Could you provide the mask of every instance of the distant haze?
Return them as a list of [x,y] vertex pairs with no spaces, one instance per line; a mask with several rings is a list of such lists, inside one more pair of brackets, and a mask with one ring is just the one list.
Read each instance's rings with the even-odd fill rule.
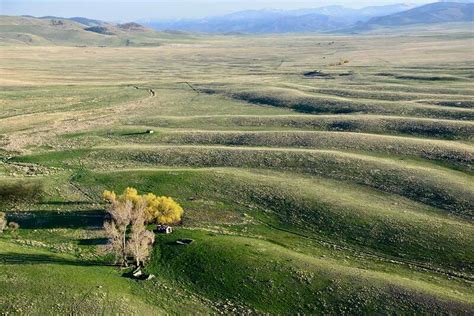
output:
[[[150,19],[159,19],[164,20],[182,18],[193,18],[219,15],[242,10],[271,8],[272,9],[288,9],[311,8],[332,5],[343,5],[349,7],[358,8],[366,6],[393,4],[403,2],[394,0],[380,0],[376,1],[366,0],[357,0],[353,1],[343,0],[338,1],[278,0],[243,0],[239,1],[233,0],[159,0],[155,1],[147,0],[135,1],[87,0],[83,1],[75,0],[0,0],[0,14],[5,15],[61,16],[66,17],[80,16],[111,21],[124,21]],[[416,0],[409,0],[409,4],[424,4],[436,1]]]

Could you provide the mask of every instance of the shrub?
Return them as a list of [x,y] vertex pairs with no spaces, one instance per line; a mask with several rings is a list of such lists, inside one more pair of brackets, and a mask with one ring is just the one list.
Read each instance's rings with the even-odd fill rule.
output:
[[37,182],[18,181],[20,182],[8,183],[0,183],[0,203],[4,203],[9,204],[9,203],[28,202],[35,202],[39,200],[43,192],[43,189],[41,184]]
[[8,229],[14,231],[18,230],[20,227],[20,225],[18,223],[14,222],[9,222],[8,225]]
[[8,228],[11,233],[11,234],[13,238],[17,238],[17,232],[20,227],[20,225],[18,223],[14,222],[9,222],[8,224]]

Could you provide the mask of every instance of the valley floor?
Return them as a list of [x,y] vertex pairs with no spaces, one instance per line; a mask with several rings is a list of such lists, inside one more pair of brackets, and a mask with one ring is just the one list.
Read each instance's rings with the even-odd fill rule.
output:
[[[464,31],[382,36],[331,36],[303,35],[254,37],[236,36],[201,38],[184,43],[142,48],[27,46],[0,46],[0,211],[6,212],[8,219],[20,223],[20,230],[0,233],[0,311],[10,314],[227,314],[472,314],[474,310],[474,205],[473,166],[474,104],[472,40]],[[105,212],[101,194],[103,190],[121,191],[128,187],[174,197],[185,209],[184,223],[169,235],[158,235],[147,271],[158,277],[146,282],[126,279],[104,251],[105,237],[102,227]],[[174,243],[181,237],[195,240],[187,247]]]

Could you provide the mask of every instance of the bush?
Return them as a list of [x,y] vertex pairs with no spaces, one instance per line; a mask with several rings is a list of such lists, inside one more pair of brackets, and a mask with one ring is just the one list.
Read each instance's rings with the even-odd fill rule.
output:
[[20,225],[18,223],[14,222],[9,222],[8,225],[8,229],[14,231],[18,230],[20,227]]
[[0,204],[5,204],[23,202],[37,202],[41,197],[43,192],[43,188],[41,184],[37,182],[19,181],[21,182],[8,183],[4,183],[0,184]]

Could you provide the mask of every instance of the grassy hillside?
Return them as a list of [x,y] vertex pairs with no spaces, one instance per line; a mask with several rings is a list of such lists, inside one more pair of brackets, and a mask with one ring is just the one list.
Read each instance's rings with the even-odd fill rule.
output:
[[460,22],[464,21],[468,22],[472,22],[474,11],[474,4],[470,3],[458,3],[454,1],[452,2],[446,2],[434,3],[422,6],[405,11],[382,17],[374,18],[368,21],[368,24],[397,26],[401,25],[431,23],[454,22]]
[[184,34],[178,36],[165,33],[159,33],[143,27],[133,27],[129,24],[116,25],[105,23],[98,25],[92,25],[89,21],[78,18],[68,19],[52,17],[48,18],[22,17],[10,16],[0,16],[0,45],[38,45],[87,46],[158,46],[171,41],[185,41],[191,37]]
[[[474,100],[471,43],[463,26],[404,36],[319,36],[311,35],[191,38],[147,32],[132,25],[120,26],[107,25],[115,36],[83,30],[91,26],[68,20],[62,25],[51,25],[51,19],[8,18],[3,23],[0,70],[0,210],[20,225],[20,230],[0,232],[0,310],[14,314],[211,314],[441,314],[470,315],[474,310],[473,170]],[[185,209],[184,221],[169,235],[158,235],[147,270],[157,277],[150,282],[127,279],[105,251],[103,190],[120,191],[128,187],[174,197]],[[98,45],[119,46],[129,37],[138,44],[153,39],[156,47],[93,47]],[[34,37],[32,46],[14,38],[20,33]],[[181,237],[194,240],[187,246],[175,243]],[[90,47],[70,47],[83,42]]]

